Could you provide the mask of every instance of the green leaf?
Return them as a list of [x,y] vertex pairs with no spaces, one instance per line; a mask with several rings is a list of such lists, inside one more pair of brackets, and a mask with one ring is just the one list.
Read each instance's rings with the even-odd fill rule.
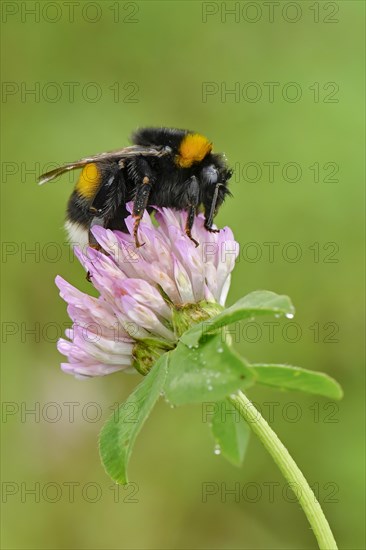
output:
[[222,327],[243,319],[254,317],[267,314],[273,314],[277,316],[285,315],[289,318],[293,317],[295,312],[294,308],[289,297],[284,295],[279,295],[269,291],[255,291],[242,298],[233,305],[214,317],[208,320],[195,325],[181,336],[180,340],[187,346],[197,346],[199,342],[206,333],[212,332]]
[[99,446],[101,459],[106,471],[113,480],[118,483],[124,484],[128,483],[127,472],[127,466],[135,440],[143,424],[148,417],[152,409],[159,397],[165,381],[169,357],[169,353],[164,353],[146,376],[129,397],[126,402],[121,405],[107,421],[100,433]]
[[278,387],[284,389],[291,389],[320,395],[334,399],[341,399],[343,395],[342,387],[332,378],[324,373],[312,371],[297,367],[287,365],[265,364],[254,364],[249,367],[254,370],[256,377],[256,382],[262,384],[274,387]]
[[209,337],[199,348],[188,347],[180,342],[177,347],[170,355],[170,362],[164,391],[168,401],[174,405],[178,405],[206,401],[216,401],[224,398],[237,390],[248,386],[254,377],[252,370],[247,368],[247,363],[230,348],[223,339],[223,335],[217,334]]
[[211,430],[218,449],[225,458],[235,466],[240,466],[243,462],[245,454],[249,441],[250,433],[250,429],[248,425],[231,403],[227,399],[214,404],[215,410],[212,419]]

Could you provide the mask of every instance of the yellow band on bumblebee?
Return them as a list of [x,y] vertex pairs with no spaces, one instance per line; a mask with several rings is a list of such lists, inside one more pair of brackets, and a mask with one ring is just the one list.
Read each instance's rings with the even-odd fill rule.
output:
[[101,175],[100,171],[95,163],[92,163],[85,165],[81,173],[78,181],[76,185],[76,190],[80,196],[89,199],[94,197],[99,188],[101,181]]
[[205,156],[211,152],[212,148],[212,143],[209,142],[207,138],[200,134],[187,134],[183,139],[179,147],[179,152],[176,157],[175,161],[177,165],[183,168],[187,168],[191,167],[193,163],[202,161]]

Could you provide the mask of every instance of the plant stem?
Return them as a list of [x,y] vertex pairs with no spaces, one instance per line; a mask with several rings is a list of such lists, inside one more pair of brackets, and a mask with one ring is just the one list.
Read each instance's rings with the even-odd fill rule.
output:
[[302,473],[289,453],[276,434],[261,415],[252,402],[240,391],[237,394],[230,396],[229,400],[239,412],[246,421],[275,461],[285,478],[295,489],[295,493],[302,508],[305,513],[317,539],[320,550],[337,550],[337,545],[329,525],[320,505]]

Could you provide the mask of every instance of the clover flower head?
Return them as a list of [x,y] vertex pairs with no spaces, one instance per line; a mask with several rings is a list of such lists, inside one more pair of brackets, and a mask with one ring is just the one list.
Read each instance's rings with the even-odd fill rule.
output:
[[68,363],[62,363],[62,370],[78,377],[106,375],[119,370],[137,370],[146,374],[161,354],[175,347],[179,337],[191,324],[207,319],[223,308],[230,285],[231,273],[240,249],[230,229],[226,227],[218,232],[208,232],[204,227],[204,217],[200,213],[195,220],[192,232],[199,244],[198,248],[182,230],[186,220],[186,213],[165,208],[155,210],[156,227],[146,211],[140,224],[139,232],[144,246],[136,249],[133,238],[133,215],[127,216],[126,223],[129,234],[96,226],[91,230],[101,250],[75,248],[75,254],[89,274],[92,283],[99,293],[98,298],[82,293],[59,276],[55,279],[61,296],[68,304],[68,313],[73,323],[72,328],[66,330],[66,339],[59,339],[58,350],[68,358]]

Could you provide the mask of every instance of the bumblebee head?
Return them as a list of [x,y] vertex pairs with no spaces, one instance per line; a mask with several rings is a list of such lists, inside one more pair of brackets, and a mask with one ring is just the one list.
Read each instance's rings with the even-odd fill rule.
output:
[[200,174],[200,178],[205,186],[206,187],[213,187],[218,184],[226,187],[228,181],[231,177],[233,172],[227,165],[225,156],[222,154],[209,154],[205,159]]
[[212,143],[203,135],[196,133],[187,133],[183,138],[178,148],[178,153],[175,158],[176,165],[182,168],[190,168],[195,163],[199,163],[212,152]]

